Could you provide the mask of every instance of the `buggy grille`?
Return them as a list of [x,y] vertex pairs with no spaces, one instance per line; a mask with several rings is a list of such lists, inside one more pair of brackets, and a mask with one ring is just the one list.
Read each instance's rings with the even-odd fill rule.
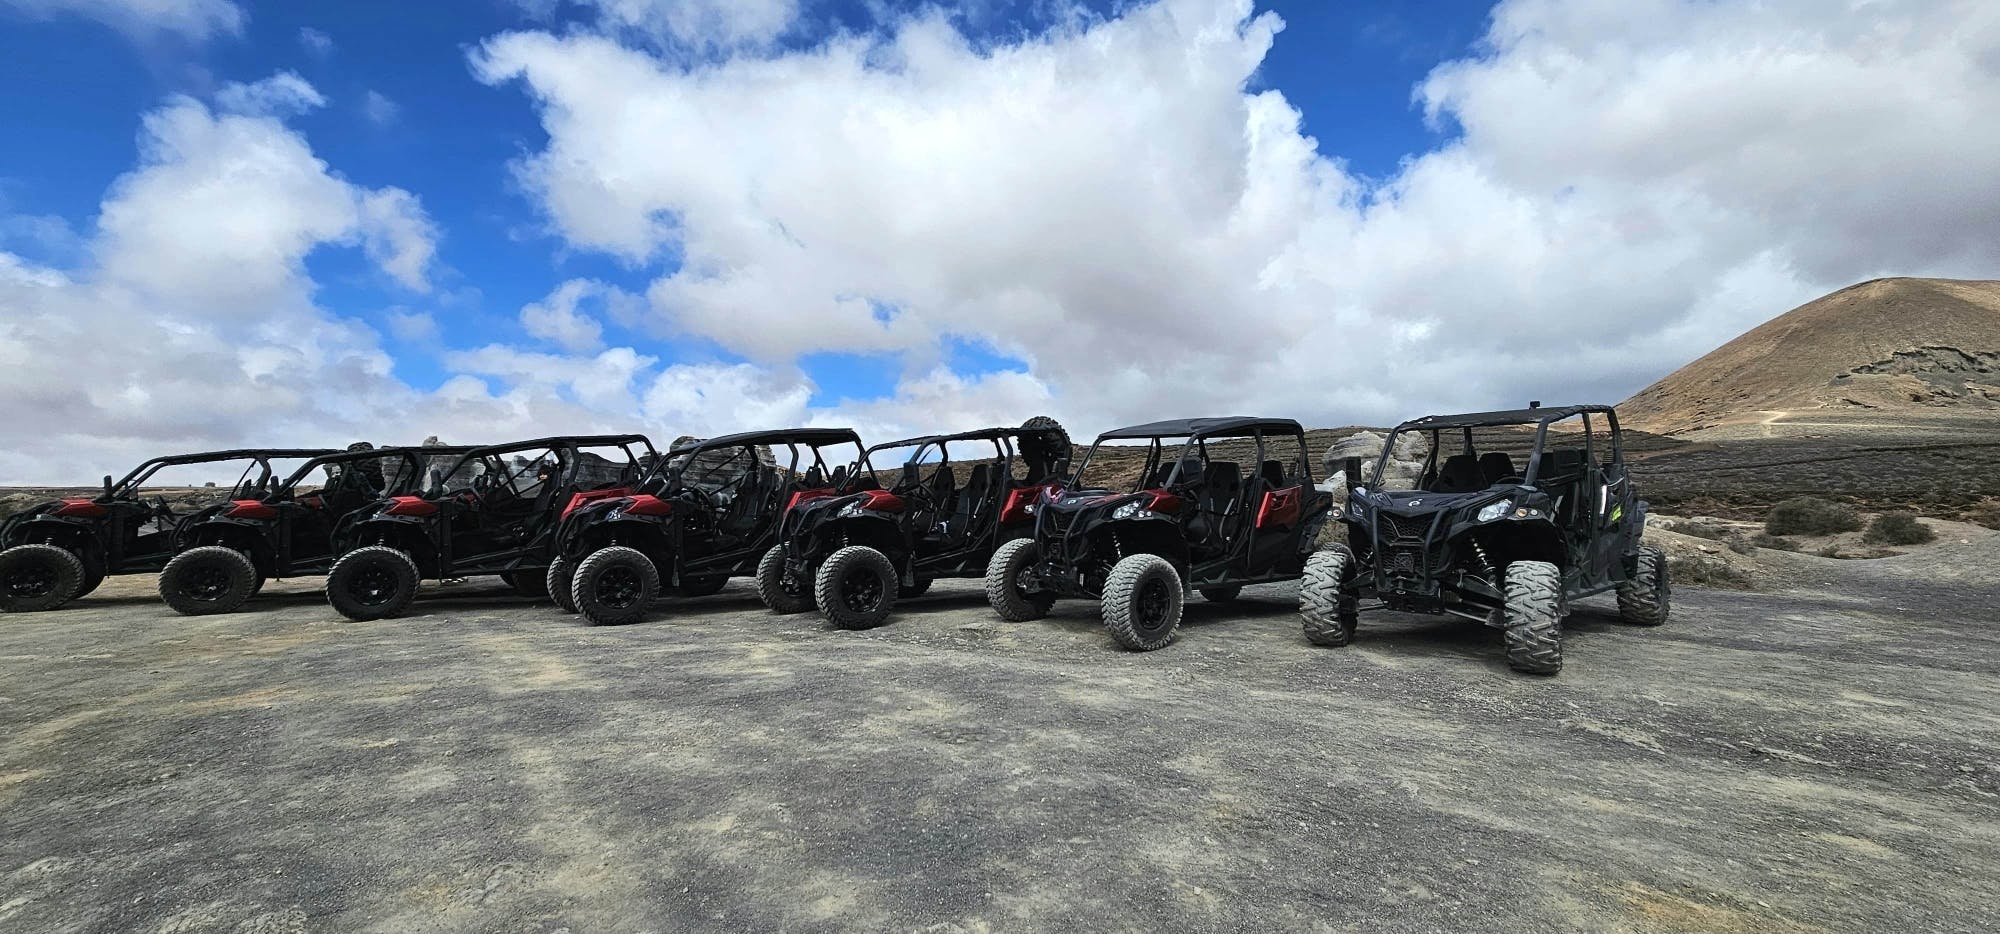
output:
[[1422,555],[1418,550],[1406,548],[1393,550],[1389,555],[1388,569],[1392,574],[1407,575],[1413,575],[1417,574],[1422,562]]
[[1426,541],[1431,524],[1431,518],[1405,517],[1383,514],[1380,518],[1380,535],[1388,542],[1421,542]]

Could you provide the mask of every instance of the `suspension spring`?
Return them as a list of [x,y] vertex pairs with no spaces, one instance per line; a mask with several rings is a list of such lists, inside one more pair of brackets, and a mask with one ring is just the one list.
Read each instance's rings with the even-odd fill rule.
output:
[[1476,536],[1468,536],[1468,541],[1474,556],[1484,574],[1491,580],[1497,580],[1497,572],[1485,548]]

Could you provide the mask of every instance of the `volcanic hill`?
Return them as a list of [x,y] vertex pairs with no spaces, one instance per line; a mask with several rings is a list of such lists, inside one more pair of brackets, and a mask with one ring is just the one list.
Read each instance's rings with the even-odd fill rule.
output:
[[1768,424],[1796,416],[1832,416],[1872,423],[1970,418],[2000,420],[2000,281],[1890,278],[1860,283],[1802,305],[1744,334],[1641,391],[1619,406],[1624,423],[1651,432],[1676,436],[1718,427]]

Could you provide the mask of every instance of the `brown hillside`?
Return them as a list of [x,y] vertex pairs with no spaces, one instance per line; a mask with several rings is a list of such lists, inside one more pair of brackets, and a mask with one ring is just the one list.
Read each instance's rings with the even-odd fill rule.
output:
[[1798,307],[1750,331],[1639,392],[1619,407],[1625,423],[1653,432],[1679,434],[1717,426],[1758,422],[1780,414],[1814,410],[1855,415],[2000,415],[2000,281],[1891,278],[1859,283]]

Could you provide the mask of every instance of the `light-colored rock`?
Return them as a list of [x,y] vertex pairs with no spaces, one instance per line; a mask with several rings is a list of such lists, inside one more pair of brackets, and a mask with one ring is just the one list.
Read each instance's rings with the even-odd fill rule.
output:
[[1382,478],[1378,481],[1372,475],[1387,439],[1383,433],[1362,430],[1330,444],[1322,460],[1330,479],[1339,481],[1338,489],[1344,490],[1346,481],[1344,463],[1348,457],[1360,458],[1363,468],[1362,485],[1377,484],[1389,488],[1408,488],[1414,485],[1420,475],[1428,453],[1428,440],[1422,434],[1407,432],[1398,437]]

